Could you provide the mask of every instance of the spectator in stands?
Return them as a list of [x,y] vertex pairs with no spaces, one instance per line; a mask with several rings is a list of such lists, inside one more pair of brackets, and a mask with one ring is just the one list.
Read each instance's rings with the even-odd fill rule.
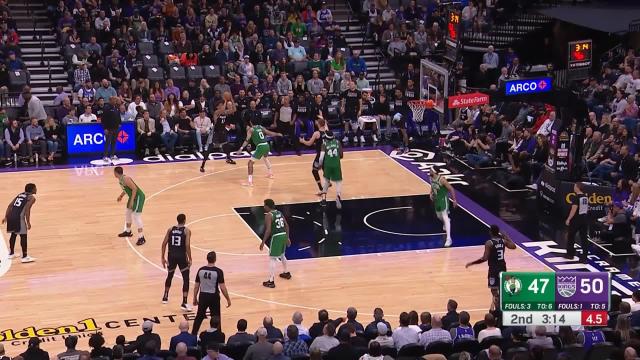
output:
[[24,88],[22,93],[23,103],[25,107],[26,112],[25,117],[31,118],[35,118],[39,120],[45,120],[47,116],[43,105],[40,99],[36,96],[31,94],[31,90],[28,86]]
[[160,137],[165,148],[168,153],[172,155],[175,153],[175,145],[178,139],[178,135],[175,131],[170,120],[167,116],[167,111],[163,109],[160,112],[158,119],[161,129]]
[[[365,327],[364,333],[367,338],[372,339],[379,335],[378,327],[378,323],[382,322],[388,329],[392,329],[390,325],[384,318],[384,313],[382,308],[376,307],[373,312],[373,321]],[[385,334],[386,335],[386,331]]]
[[305,341],[300,339],[299,328],[295,325],[289,325],[286,330],[287,334],[287,338],[285,339],[284,350],[284,355],[292,358],[297,357],[307,356],[309,352],[308,346]]
[[331,323],[327,323],[323,329],[323,335],[315,338],[309,348],[310,351],[319,350],[322,354],[326,354],[329,350],[339,345],[339,341],[335,337],[335,326]]
[[172,337],[170,341],[169,350],[177,352],[177,347],[179,343],[183,343],[185,346],[185,352],[187,349],[187,347],[192,347],[197,346],[197,337],[189,333],[189,324],[187,320],[182,320],[179,325],[179,329],[180,333]]
[[347,61],[346,67],[346,71],[351,73],[353,75],[357,76],[361,73],[367,73],[367,68],[366,63],[364,59],[360,57],[360,50],[354,50],[351,57]]
[[290,360],[290,359],[287,355],[283,354],[283,346],[281,342],[277,341],[273,344],[272,353],[272,354],[269,358],[269,360]]
[[82,354],[88,354],[84,351],[80,351],[76,350],[76,348],[78,341],[78,337],[73,335],[69,335],[71,336],[66,337],[64,342],[65,342],[66,351],[61,353],[57,355],[57,360],[79,360]]
[[527,344],[530,350],[538,347],[549,349],[554,348],[552,338],[546,336],[546,326],[537,326],[535,330],[535,336],[527,341]]
[[364,333],[364,329],[363,325],[356,320],[357,314],[357,309],[353,307],[348,307],[346,314],[346,322],[339,327],[338,334],[344,333],[348,333],[348,325],[353,326],[357,332],[362,334]]
[[493,45],[489,45],[487,49],[487,52],[483,54],[482,61],[482,63],[486,65],[488,69],[494,69],[498,68],[499,64],[499,58],[498,54],[494,52],[494,48]]
[[253,344],[248,348],[243,360],[267,360],[271,356],[272,352],[273,346],[267,339],[267,331],[263,326],[256,331],[256,333],[258,340],[255,344]]
[[486,313],[484,319],[484,323],[485,321],[486,328],[480,331],[477,336],[478,342],[482,342],[485,338],[493,336],[502,336],[501,329],[496,327],[496,322],[495,317],[490,313]]
[[46,147],[49,153],[47,160],[51,162],[60,145],[60,138],[61,132],[60,128],[53,117],[49,116],[45,123],[44,130],[46,142]]
[[83,84],[79,84],[82,86],[78,91],[78,98],[80,99],[84,99],[86,98],[88,102],[91,106],[94,102],[96,92],[91,81],[91,79],[87,79]]
[[137,119],[137,128],[139,149],[144,149],[144,156],[148,156],[151,148],[154,150],[155,155],[159,155],[159,151],[158,147],[160,143],[160,140],[158,132],[156,132],[155,123],[156,125],[155,119],[151,118],[148,110],[143,110],[143,116]]
[[459,322],[459,315],[457,311],[458,304],[455,300],[451,299],[449,299],[447,303],[447,312],[442,318],[442,327],[445,329],[449,329],[451,326],[451,324]]
[[[299,336],[299,337],[303,338],[303,341],[306,337],[310,339],[309,333],[309,330],[304,326],[302,324],[303,320],[303,316],[301,312],[297,311],[293,313],[292,318],[292,325],[296,326],[298,330]],[[288,329],[285,329],[285,333],[286,331]]]
[[461,21],[464,31],[469,30],[473,27],[474,20],[477,15],[478,11],[473,1],[469,1],[467,5],[462,9],[461,16]]
[[384,322],[380,321],[376,325],[377,336],[370,341],[369,345],[374,341],[378,343],[380,347],[387,348],[392,348],[395,346],[394,341],[392,337],[388,335],[391,328]]
[[28,343],[28,347],[26,351],[19,355],[24,360],[50,360],[49,353],[41,349],[40,346],[41,341],[38,337],[34,337],[29,339]]
[[422,332],[420,327],[419,324],[419,314],[414,310],[413,310],[409,312],[409,327],[418,333]]
[[464,339],[474,339],[475,337],[473,329],[470,323],[470,316],[468,312],[462,311],[459,315],[459,322],[458,326],[452,327],[450,331],[451,338],[454,344],[455,343]]
[[265,316],[263,319],[263,326],[267,331],[267,339],[270,340],[278,339],[283,340],[284,338],[282,331],[273,325],[273,318],[269,316]]
[[210,323],[210,328],[200,333],[199,337],[200,341],[200,345],[202,349],[203,353],[208,350],[208,345],[213,343],[218,344],[224,344],[226,339],[225,333],[221,331],[220,324],[220,317],[213,315],[215,316],[211,316]]
[[[74,72],[74,84],[75,82],[74,90],[80,90],[81,86],[82,86],[88,82],[91,83],[91,76],[86,63],[81,63],[78,67]],[[78,95],[81,97],[83,96]]]
[[409,328],[409,314],[405,312],[402,312],[399,317],[400,327],[393,331],[392,337],[394,341],[397,350],[408,344],[418,344],[420,340],[419,335],[415,330]]
[[420,324],[419,326],[421,331],[419,332],[425,332],[431,329],[432,325],[431,327],[432,316],[430,312],[422,312],[420,315]]
[[256,336],[246,332],[247,326],[247,321],[244,319],[239,319],[237,323],[237,330],[236,334],[230,336],[227,341],[227,344],[239,344],[256,343]]
[[175,360],[196,360],[195,358],[187,355],[188,351],[188,349],[187,345],[183,342],[180,342],[176,344],[175,348],[176,356]]
[[125,349],[126,352],[131,352],[134,350],[140,354],[144,354],[148,355],[152,352],[154,354],[161,349],[162,343],[161,339],[159,335],[153,332],[153,322],[147,320],[143,322],[142,328],[143,334],[139,335],[134,342],[130,343]]
[[432,329],[421,334],[420,337],[419,344],[426,347],[432,342],[441,341],[450,342],[452,341],[451,334],[446,330],[442,328],[442,318],[438,315],[434,315],[432,319]]
[[95,114],[93,114],[92,110],[92,106],[88,105],[85,108],[85,109],[84,113],[79,116],[79,123],[88,123],[97,122],[97,118]]
[[9,71],[13,71],[26,70],[27,68],[25,64],[17,55],[15,51],[9,51],[8,54],[7,62],[7,66]]
[[37,118],[32,118],[30,125],[25,128],[25,133],[27,141],[27,149],[30,162],[35,162],[33,155],[34,146],[39,148],[40,152],[39,160],[45,163],[47,162],[47,147],[45,135],[43,128],[39,124]]
[[235,360],[233,359],[232,359],[226,355],[221,353],[220,350],[220,344],[213,342],[215,343],[209,343],[206,348],[206,356],[201,359],[204,360]]
[[357,354],[354,346],[350,342],[350,337],[348,333],[343,333],[338,335],[339,339],[339,344],[333,347],[326,352],[323,357],[329,360],[349,360],[357,358]]
[[211,137],[211,132],[213,125],[210,118],[206,114],[205,108],[201,108],[199,112],[198,116],[194,118],[195,134],[195,139],[198,147],[198,151],[201,152],[203,151],[203,136],[206,140],[205,141],[204,148],[208,148],[212,140]]

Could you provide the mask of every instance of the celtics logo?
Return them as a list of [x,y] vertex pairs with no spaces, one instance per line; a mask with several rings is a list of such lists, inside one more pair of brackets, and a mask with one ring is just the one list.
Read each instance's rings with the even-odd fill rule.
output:
[[519,294],[522,289],[522,282],[516,277],[509,277],[511,278],[505,280],[504,283],[504,291],[508,294],[512,296]]

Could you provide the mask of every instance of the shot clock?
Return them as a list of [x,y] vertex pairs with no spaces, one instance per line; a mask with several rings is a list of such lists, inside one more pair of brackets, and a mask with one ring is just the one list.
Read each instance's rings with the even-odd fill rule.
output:
[[503,313],[503,324],[507,326],[524,325],[563,325],[606,326],[610,299],[610,273],[569,272],[545,272],[541,273],[521,272],[502,272],[500,276],[500,289],[501,309]]
[[568,69],[590,68],[592,63],[592,40],[581,40],[579,41],[573,41],[568,43]]

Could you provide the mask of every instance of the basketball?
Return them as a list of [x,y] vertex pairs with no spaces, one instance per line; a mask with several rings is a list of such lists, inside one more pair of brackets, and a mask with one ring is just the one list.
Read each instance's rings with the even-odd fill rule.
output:
[[426,101],[426,108],[429,109],[433,109],[435,105],[434,101],[430,99]]

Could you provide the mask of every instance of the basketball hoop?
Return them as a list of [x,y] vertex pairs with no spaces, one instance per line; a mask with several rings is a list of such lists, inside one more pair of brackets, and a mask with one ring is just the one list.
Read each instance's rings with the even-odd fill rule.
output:
[[425,109],[432,109],[434,106],[434,100],[422,100],[412,100],[408,101],[408,105],[413,113],[413,122],[419,123],[423,121],[423,117]]

